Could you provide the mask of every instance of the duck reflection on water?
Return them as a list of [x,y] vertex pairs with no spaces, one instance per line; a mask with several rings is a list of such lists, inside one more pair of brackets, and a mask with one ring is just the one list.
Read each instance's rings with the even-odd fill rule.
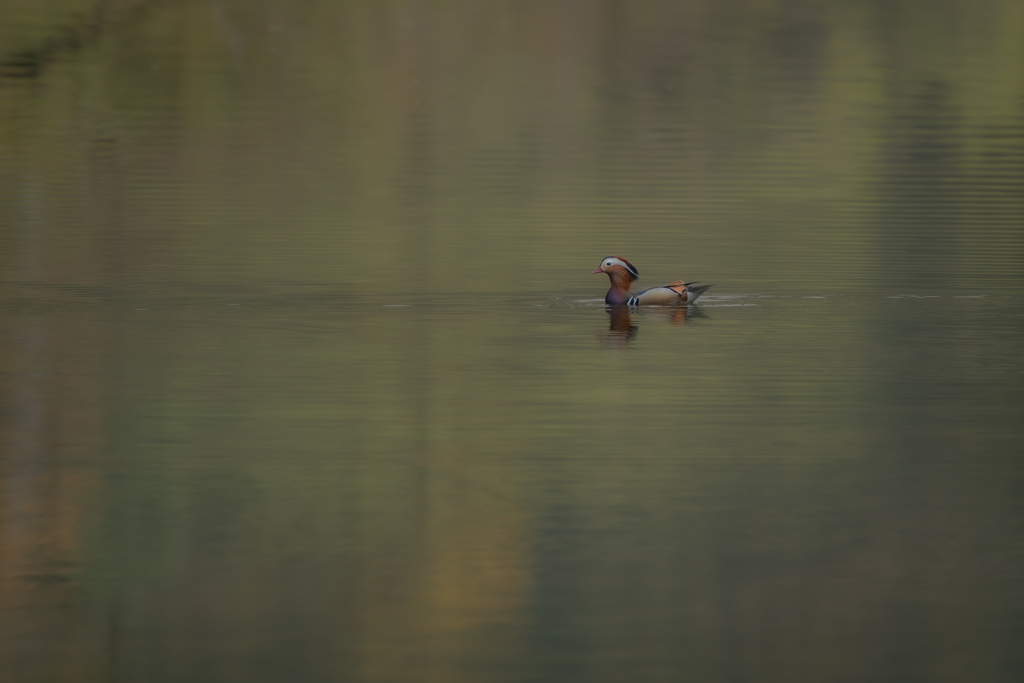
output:
[[623,305],[611,305],[606,307],[609,317],[609,325],[608,332],[599,336],[608,348],[625,348],[636,338],[640,326],[634,323],[634,313],[644,318],[649,317],[659,318],[674,326],[681,326],[694,319],[704,316],[703,312],[696,306],[648,306],[641,309]]

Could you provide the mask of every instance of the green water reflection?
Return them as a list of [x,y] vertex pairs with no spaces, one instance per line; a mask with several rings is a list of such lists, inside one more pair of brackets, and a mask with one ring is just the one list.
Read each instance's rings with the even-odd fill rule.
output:
[[[0,607],[0,678],[15,681],[1018,681],[1024,672],[1021,490],[1024,392],[1024,12],[1018,2],[465,3],[189,0],[181,2],[6,1],[0,29]],[[607,253],[627,255],[648,287],[682,277],[717,283],[698,308],[609,312],[600,304],[607,282],[588,272]]]

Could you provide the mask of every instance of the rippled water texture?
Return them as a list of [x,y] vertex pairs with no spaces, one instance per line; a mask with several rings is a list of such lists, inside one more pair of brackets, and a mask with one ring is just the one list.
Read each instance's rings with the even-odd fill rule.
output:
[[[0,680],[19,683],[488,682],[1016,682],[1024,679],[1024,7],[1018,0],[911,1],[347,2],[336,0],[0,0]],[[645,287],[682,278],[716,284],[696,307],[606,311],[606,280],[589,272],[609,253],[632,260]]]

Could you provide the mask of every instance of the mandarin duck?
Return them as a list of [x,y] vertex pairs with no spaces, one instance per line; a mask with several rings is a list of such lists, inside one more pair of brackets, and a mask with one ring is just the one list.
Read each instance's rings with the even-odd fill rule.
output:
[[685,283],[680,280],[663,286],[646,289],[634,294],[630,292],[631,283],[639,277],[637,269],[624,258],[612,256],[603,259],[599,266],[591,274],[606,273],[609,277],[611,286],[605,297],[605,303],[609,305],[667,305],[693,302],[713,285],[705,285],[697,286],[696,282]]

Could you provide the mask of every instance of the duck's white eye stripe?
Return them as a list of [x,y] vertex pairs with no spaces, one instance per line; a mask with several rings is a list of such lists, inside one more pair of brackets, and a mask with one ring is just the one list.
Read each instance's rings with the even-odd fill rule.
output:
[[615,257],[606,257],[603,261],[601,267],[604,268],[609,268],[615,266],[621,267],[627,270],[633,277],[635,279],[639,278],[639,274],[636,269],[636,268],[619,258]]

